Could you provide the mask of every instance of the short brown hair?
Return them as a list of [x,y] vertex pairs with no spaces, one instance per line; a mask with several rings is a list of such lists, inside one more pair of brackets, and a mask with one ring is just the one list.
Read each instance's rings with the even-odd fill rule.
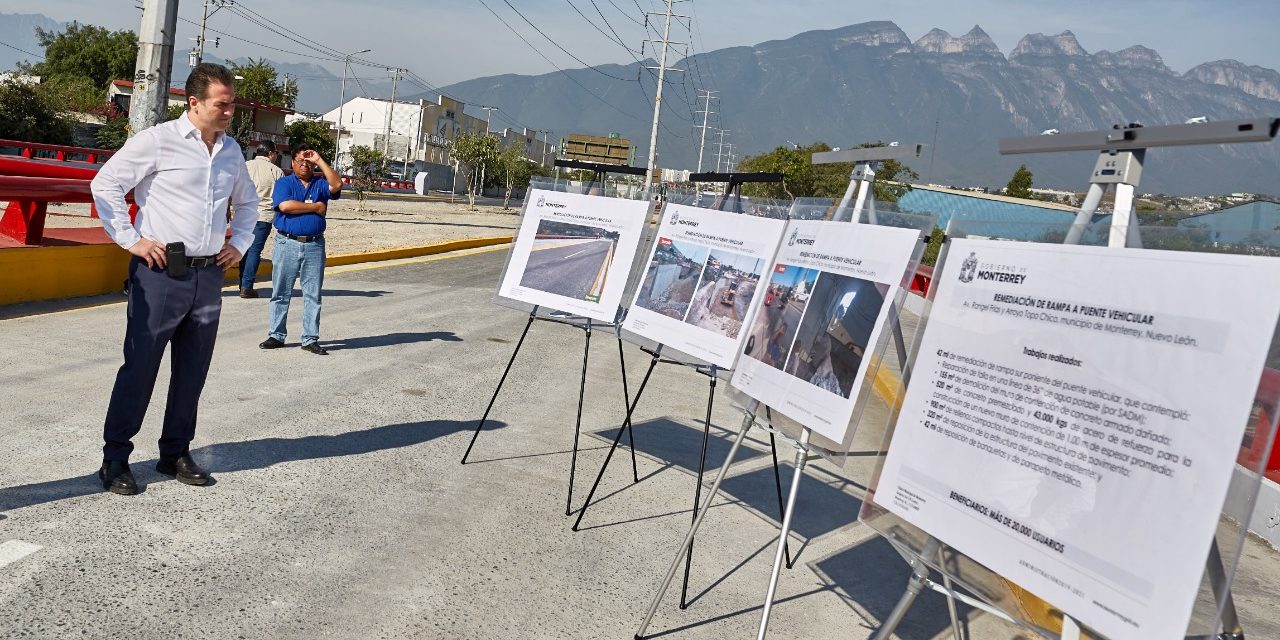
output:
[[209,86],[215,83],[224,85],[230,88],[234,88],[234,78],[229,69],[222,65],[214,63],[201,63],[194,67],[186,80],[185,89],[188,96],[193,96],[200,100],[207,99]]

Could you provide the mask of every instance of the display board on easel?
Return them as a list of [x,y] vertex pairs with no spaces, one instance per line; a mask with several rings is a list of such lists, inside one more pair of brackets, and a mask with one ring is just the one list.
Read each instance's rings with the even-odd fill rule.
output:
[[[801,474],[813,455],[810,441],[817,428],[835,442],[851,442],[850,420],[859,401],[869,395],[868,377],[879,368],[889,337],[882,329],[901,307],[904,283],[908,282],[923,252],[923,243],[933,229],[935,217],[897,214],[880,224],[862,224],[861,212],[852,212],[848,222],[791,220],[784,231],[784,240],[769,267],[769,279],[762,283],[764,296],[758,300],[733,384],[746,389],[743,423],[711,488],[706,504],[696,511],[693,524],[661,584],[635,636],[642,639],[684,556],[690,550],[695,536],[748,431],[770,412],[763,399],[780,404],[804,426],[796,447],[795,471],[782,521],[773,566],[762,615],[759,638],[764,638],[780,570],[787,553],[786,539],[789,532]],[[766,423],[772,442],[776,429]]]
[[[620,302],[625,296],[637,249],[643,240],[650,205],[647,192],[615,193],[611,196],[603,180],[609,172],[635,173],[636,168],[607,165],[591,165],[596,177],[575,194],[567,183],[556,179],[532,181],[524,199],[520,230],[505,263],[495,298],[497,304],[528,312],[527,321],[486,408],[473,433],[460,463],[466,464],[535,320],[570,326],[584,331],[583,357],[564,515],[571,515],[592,332],[598,328],[617,329],[614,322],[621,312]],[[629,406],[629,392],[621,337],[617,341],[624,410]],[[630,437],[633,481],[639,481],[634,442],[628,417],[622,428]]]
[[[935,297],[901,414],[885,435],[889,454],[859,517],[893,543],[914,567],[907,590],[875,637],[888,638],[922,586],[932,587],[1051,637],[1079,638],[1082,625],[1091,637],[1129,638],[1172,637],[1243,638],[1230,591],[1245,534],[1258,486],[1231,488],[1240,496],[1223,504],[1240,437],[1248,423],[1251,438],[1274,442],[1276,403],[1256,396],[1263,357],[1275,348],[1277,295],[1255,295],[1259,281],[1275,277],[1276,260],[1264,241],[1232,246],[1199,240],[1195,229],[1140,228],[1131,203],[1146,147],[1267,141],[1274,137],[1280,120],[1224,122],[1214,126],[1124,127],[1048,140],[1039,137],[1001,141],[1002,153],[1101,149],[1084,206],[1072,226],[953,219],[932,293]],[[1041,243],[1109,244],[1111,249],[966,240],[970,237],[1037,239]],[[1115,212],[1099,225],[1095,210],[1108,185],[1117,186]],[[968,587],[979,599],[942,588],[928,580],[930,568]],[[1259,405],[1269,420],[1262,424],[1250,414]],[[1178,248],[1178,252],[1137,250],[1141,246]],[[1249,291],[1246,303],[1225,291]],[[954,460],[967,468],[963,479],[951,465]],[[1043,615],[1053,608],[1067,615]]]
[[628,272],[644,235],[648,201],[566,193],[532,188],[527,191],[525,212],[498,293],[502,297],[603,322],[615,321],[627,283]]
[[755,300],[762,295],[761,283],[765,278],[765,271],[782,235],[784,220],[667,203],[639,285],[622,325],[623,329],[725,370],[731,369],[746,335],[745,328]]
[[1235,458],[1280,308],[1280,291],[1267,284],[1280,281],[1280,260],[1244,256],[954,239],[928,324],[874,501],[1054,605],[1109,638],[1175,637],[1186,629]]

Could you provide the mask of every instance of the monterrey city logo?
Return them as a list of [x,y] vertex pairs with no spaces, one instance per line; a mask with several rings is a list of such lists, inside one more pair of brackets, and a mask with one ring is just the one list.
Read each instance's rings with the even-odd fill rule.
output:
[[978,260],[976,257],[976,252],[971,252],[970,256],[964,260],[958,277],[961,282],[965,283],[969,283],[974,280],[978,267]]

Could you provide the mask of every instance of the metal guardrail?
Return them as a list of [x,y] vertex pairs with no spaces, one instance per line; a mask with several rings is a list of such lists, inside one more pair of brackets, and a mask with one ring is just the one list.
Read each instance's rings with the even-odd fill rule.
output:
[[42,159],[58,161],[75,161],[72,156],[84,156],[84,159],[79,161],[91,164],[100,164],[114,154],[113,150],[38,143],[5,139],[0,139],[0,149],[18,149],[21,157],[29,159]]
[[[39,177],[7,175],[0,175],[0,200],[9,203],[0,219],[0,234],[26,245],[40,245],[43,239],[48,206],[51,202],[68,203],[93,203],[89,178]],[[125,197],[130,204],[130,219],[136,218],[137,208],[131,193]],[[96,212],[91,205],[91,215],[96,216]]]

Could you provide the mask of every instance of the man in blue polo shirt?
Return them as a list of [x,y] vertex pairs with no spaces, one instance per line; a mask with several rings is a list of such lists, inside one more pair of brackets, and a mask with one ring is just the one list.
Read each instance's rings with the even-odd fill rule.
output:
[[[276,182],[273,193],[275,211],[274,226],[277,232],[272,256],[272,277],[273,291],[269,305],[270,315],[269,338],[259,345],[261,349],[275,349],[285,346],[286,324],[294,283],[300,276],[303,299],[301,349],[319,355],[329,354],[318,342],[322,287],[326,256],[324,238],[328,201],[340,197],[342,185],[340,177],[318,153],[307,145],[298,145],[294,150],[291,175],[284,176]],[[316,167],[323,173],[323,177],[316,177]]]

